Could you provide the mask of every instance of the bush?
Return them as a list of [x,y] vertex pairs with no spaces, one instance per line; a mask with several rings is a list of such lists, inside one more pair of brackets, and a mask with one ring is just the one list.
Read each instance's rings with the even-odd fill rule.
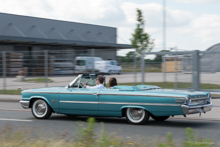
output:
[[99,135],[95,135],[95,119],[89,117],[87,126],[83,127],[81,123],[80,128],[78,135],[77,133],[78,138],[69,139],[69,136],[63,133],[60,139],[55,136],[49,136],[52,138],[45,137],[42,136],[42,132],[38,137],[32,131],[23,128],[15,132],[12,127],[8,125],[1,130],[0,131],[0,139],[1,147],[32,147],[36,146],[49,147],[102,147],[143,147],[147,146],[170,147],[175,147],[179,146],[188,147],[208,147],[216,145],[210,140],[201,138],[197,139],[196,135],[191,128],[186,128],[186,132],[185,139],[182,143],[180,142],[175,142],[171,133],[167,133],[165,141],[161,141],[161,138],[159,138],[160,142],[158,144],[157,138],[150,139],[152,140],[146,144],[146,140],[143,142],[139,141],[135,142],[129,141],[131,140],[126,141],[122,138],[116,136],[112,136],[107,133],[104,128],[104,124],[102,124],[102,128]]

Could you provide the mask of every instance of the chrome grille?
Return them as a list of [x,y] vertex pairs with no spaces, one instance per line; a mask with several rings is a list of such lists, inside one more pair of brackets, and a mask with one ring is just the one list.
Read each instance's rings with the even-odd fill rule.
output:
[[200,104],[206,104],[207,103],[206,99],[200,99],[198,100],[191,100],[191,104],[197,104],[195,103]]
[[196,95],[194,96],[190,96],[192,99],[197,98],[208,98],[208,96],[206,95]]

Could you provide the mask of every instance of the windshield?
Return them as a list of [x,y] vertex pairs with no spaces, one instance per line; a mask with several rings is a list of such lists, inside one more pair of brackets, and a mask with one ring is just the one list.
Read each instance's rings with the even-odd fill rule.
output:
[[76,65],[79,66],[85,66],[86,62],[85,64],[85,60],[76,60]]
[[79,84],[82,82],[85,84],[87,83],[88,86],[94,86],[96,85],[96,81],[97,77],[96,75],[89,74],[91,75],[85,75],[81,74],[77,77],[66,86],[67,89],[69,84],[69,87],[74,88],[74,87],[77,88],[82,88],[82,85]]
[[80,82],[82,82],[86,84],[86,82],[88,86],[95,86],[96,85],[96,81],[97,77],[96,75],[83,75],[81,78]]

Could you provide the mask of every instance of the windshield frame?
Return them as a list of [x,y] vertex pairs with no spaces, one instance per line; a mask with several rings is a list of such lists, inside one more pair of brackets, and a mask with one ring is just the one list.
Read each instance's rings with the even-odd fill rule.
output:
[[[71,86],[75,84],[79,81],[81,81],[81,76],[82,78],[83,74],[81,74],[79,75],[67,85],[66,84],[65,88],[73,87]],[[78,87],[79,89],[79,84],[81,83],[78,83]]]

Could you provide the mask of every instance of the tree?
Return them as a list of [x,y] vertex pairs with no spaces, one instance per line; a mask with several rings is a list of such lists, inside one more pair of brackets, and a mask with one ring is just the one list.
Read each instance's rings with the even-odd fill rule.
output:
[[132,59],[134,58],[134,53],[136,52],[131,51],[127,53],[126,56],[127,58]]
[[[162,55],[156,55],[155,59],[154,57],[154,62],[162,62]],[[159,52],[171,52],[168,50],[162,50]]]
[[152,49],[154,44],[153,41],[155,40],[150,39],[150,37],[147,32],[146,34],[144,31],[144,22],[142,12],[140,9],[137,9],[137,22],[138,20],[137,26],[135,30],[134,34],[132,34],[131,43],[136,50],[137,56],[140,57],[141,57],[141,53],[144,52],[150,52]]

